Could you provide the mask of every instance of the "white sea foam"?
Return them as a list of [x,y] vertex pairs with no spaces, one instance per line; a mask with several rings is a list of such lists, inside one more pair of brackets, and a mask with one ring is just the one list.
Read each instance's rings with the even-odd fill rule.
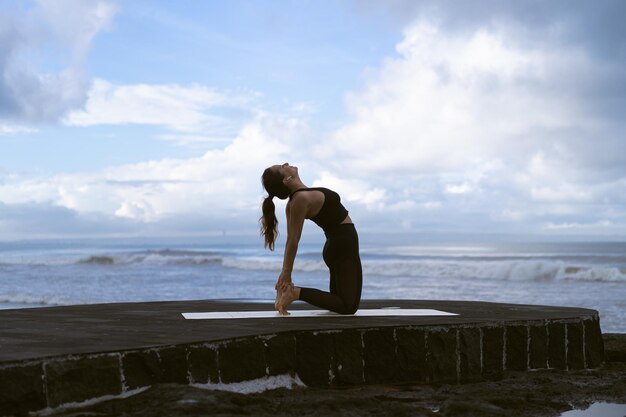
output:
[[447,278],[471,278],[503,280],[540,281],[563,280],[593,281],[604,282],[626,282],[626,271],[617,267],[571,264],[557,260],[511,260],[489,261],[423,261],[388,261],[364,263],[364,273],[376,274],[388,276],[396,276],[400,275],[412,277],[425,276]]
[[[282,268],[283,259],[279,258],[249,257],[226,257],[222,259],[222,266],[237,269],[249,270],[280,271]],[[298,259],[294,266],[294,270],[307,272],[322,271],[326,271],[328,268],[322,260]]]
[[563,275],[564,264],[560,262],[548,261],[483,261],[479,262],[473,261],[453,261],[425,260],[413,261],[378,261],[364,264],[364,273],[376,274],[386,276],[399,276],[420,277],[425,276],[447,278],[476,278],[510,280],[546,280],[561,279]]
[[133,252],[128,253],[108,254],[101,254],[91,255],[80,259],[75,263],[82,264],[107,265],[118,265],[141,264],[161,266],[172,265],[198,265],[210,263],[217,263],[221,262],[222,258],[219,254],[212,252],[188,251],[163,250],[157,251]]
[[203,389],[224,391],[233,392],[244,394],[258,393],[281,388],[292,389],[306,386],[297,375],[293,376],[287,374],[275,376],[267,376],[252,380],[234,383],[222,383],[192,384],[192,386]]
[[[82,408],[92,406],[107,401],[118,399],[123,399],[128,398],[146,391],[149,387],[141,387],[133,390],[125,391],[117,395],[107,395],[79,402],[65,403],[53,408],[48,408],[36,412],[36,415],[41,416],[46,416],[68,410],[72,410],[78,408]],[[78,412],[76,413],[71,415],[88,415],[93,413],[85,413]]]
[[[438,256],[379,256],[364,254],[362,258],[363,272],[367,275],[373,275],[405,277],[421,277],[534,281],[570,280],[577,281],[612,282],[626,282],[626,259],[604,258],[605,254],[592,256],[588,255],[578,257],[571,254],[551,255],[539,254],[531,257],[527,254],[488,256],[467,256],[456,247],[447,249],[456,251],[454,255]],[[210,251],[174,250],[161,250],[106,253],[97,253],[70,256],[63,258],[33,259],[24,263],[3,262],[0,267],[6,271],[17,266],[51,267],[70,266],[101,268],[131,266],[162,267],[166,268],[185,267],[201,267],[214,265],[226,268],[251,271],[280,271],[282,267],[282,257],[273,255],[257,256],[240,256]],[[324,272],[328,269],[320,254],[310,254],[302,253],[297,259],[293,269],[297,272]]]
[[[604,265],[586,265],[558,260],[531,259],[481,260],[464,259],[458,260],[404,259],[400,260],[362,260],[363,274],[369,275],[420,277],[462,278],[533,281],[570,280],[606,282],[626,282],[626,270],[615,267],[608,267]],[[222,265],[226,267],[247,270],[280,271],[282,267],[282,260],[276,259],[230,257],[223,259]],[[306,272],[327,271],[328,268],[324,262],[305,259],[297,261],[294,265],[294,271]]]
[[574,270],[569,274],[567,274],[566,279],[585,281],[610,282],[622,282],[626,283],[626,271],[615,267],[608,267],[603,268],[599,267],[595,267],[591,268],[579,268],[578,270]]

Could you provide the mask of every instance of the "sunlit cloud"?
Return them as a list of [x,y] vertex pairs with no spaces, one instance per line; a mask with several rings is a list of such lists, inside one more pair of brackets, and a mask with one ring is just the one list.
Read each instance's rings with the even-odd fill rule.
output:
[[199,157],[183,159],[164,159],[112,167],[98,172],[59,175],[52,178],[35,179],[13,178],[0,184],[0,201],[10,204],[41,203],[50,203],[82,213],[94,213],[146,222],[154,222],[174,216],[192,215],[220,219],[244,216],[255,225],[261,194],[260,175],[266,167],[297,153],[294,149],[299,132],[303,129],[300,121],[265,115],[257,118],[246,124],[230,144],[222,149],[212,150]]
[[[231,126],[236,117],[219,115],[221,110],[228,109],[238,110],[241,118],[245,116],[250,117],[252,109],[250,103],[253,98],[253,94],[225,94],[201,85],[183,86],[174,84],[164,85],[115,85],[104,80],[99,79],[94,81],[84,108],[73,111],[64,119],[64,123],[70,126],[117,125],[138,124],[163,126],[176,131],[189,132],[215,131],[226,126]],[[197,136],[190,136],[191,140],[199,138]],[[173,136],[165,136],[166,140]]]
[[[317,155],[330,161],[334,169],[346,173],[354,181],[364,181],[383,190],[386,201],[406,199],[407,189],[417,191],[407,201],[418,201],[427,192],[429,201],[439,201],[446,216],[451,216],[447,208],[457,212],[447,221],[457,224],[468,214],[483,213],[485,225],[490,221],[534,224],[546,215],[566,215],[561,208],[569,204],[569,215],[602,215],[595,203],[614,199],[626,176],[625,169],[607,169],[603,155],[612,154],[618,143],[619,131],[615,125],[623,125],[588,101],[588,92],[581,85],[591,85],[612,69],[602,62],[596,61],[585,50],[572,45],[530,44],[522,42],[496,24],[476,30],[469,36],[444,31],[434,23],[422,20],[409,26],[396,48],[398,56],[385,61],[379,69],[369,72],[363,88],[347,95],[346,104],[352,118],[317,147]],[[578,71],[577,88],[567,84],[573,67]],[[405,204],[407,216],[416,215],[415,205]],[[619,158],[626,164],[624,153]]]

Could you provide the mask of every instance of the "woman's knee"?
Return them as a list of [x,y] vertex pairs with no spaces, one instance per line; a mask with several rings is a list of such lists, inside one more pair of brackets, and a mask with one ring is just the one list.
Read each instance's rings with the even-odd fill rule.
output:
[[343,315],[354,315],[358,309],[358,303],[357,305],[351,306],[344,306],[339,309],[336,312]]

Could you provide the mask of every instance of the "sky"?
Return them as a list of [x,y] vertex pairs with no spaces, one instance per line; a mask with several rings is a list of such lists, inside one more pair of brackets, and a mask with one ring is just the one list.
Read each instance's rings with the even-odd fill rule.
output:
[[[384,233],[524,236],[618,240],[626,238],[626,11],[626,1],[506,1],[350,0],[296,1],[0,0],[0,240],[60,237],[258,235],[259,206],[264,195],[259,177],[266,166],[286,162],[298,166],[305,185],[330,187],[340,193],[360,233]],[[283,202],[277,202],[279,223],[284,227]]]

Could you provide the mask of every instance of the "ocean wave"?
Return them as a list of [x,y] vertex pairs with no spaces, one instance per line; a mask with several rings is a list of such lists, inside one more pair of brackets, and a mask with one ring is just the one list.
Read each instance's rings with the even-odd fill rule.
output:
[[485,261],[489,262],[502,261],[519,261],[534,260],[557,261],[602,264],[603,263],[622,263],[626,264],[626,256],[623,254],[590,254],[538,253],[504,253],[490,254],[482,253],[472,254],[418,253],[406,253],[398,251],[381,255],[382,252],[367,250],[362,250],[360,255],[375,258],[391,258],[407,260],[426,261],[432,260],[451,261]]
[[[451,261],[433,260],[364,260],[362,264],[364,275],[455,278],[531,281],[571,280],[582,281],[611,282],[621,282],[626,283],[626,269],[608,266],[571,264],[563,261],[555,260],[514,260],[480,261],[458,260]],[[224,258],[222,263],[225,267],[248,270],[280,271],[282,267],[282,259],[268,259],[259,257],[241,258]],[[328,271],[327,267],[323,261],[307,260],[297,260],[294,265],[294,271],[302,272]]]
[[[247,257],[225,257],[222,261],[222,266],[230,268],[248,270],[279,271],[282,269],[283,259],[279,258]],[[295,261],[294,268],[295,271],[308,272],[323,271],[328,269],[324,262],[321,260],[299,260]]]
[[615,267],[583,265],[571,265],[562,261],[530,260],[516,260],[514,261],[501,261],[461,262],[455,261],[445,262],[439,261],[417,262],[386,262],[364,263],[364,273],[394,276],[402,275],[413,277],[425,276],[447,278],[465,278],[526,281],[542,281],[565,280],[609,282],[626,282],[626,270]]
[[74,263],[79,264],[108,265],[118,265],[143,264],[159,266],[174,265],[200,265],[212,263],[220,263],[222,260],[222,256],[215,252],[192,251],[182,250],[172,250],[167,249],[161,250],[100,255],[92,255],[82,258]]
[[[363,253],[362,262],[364,275],[372,275],[402,277],[420,277],[536,281],[549,281],[560,280],[626,283],[626,262],[604,259],[600,262],[597,255],[591,259],[570,257],[564,254],[561,259],[542,256],[534,257],[513,257],[475,258],[463,256],[427,258],[370,256]],[[90,253],[80,256],[76,255],[62,259],[52,258],[48,261],[37,260],[27,265],[53,267],[61,265],[74,265],[80,267],[104,268],[125,266],[142,267],[189,267],[209,265],[239,270],[266,271],[279,272],[282,268],[282,256],[275,255],[251,256],[242,256],[226,251],[180,250],[163,249],[126,252]],[[318,253],[300,253],[293,267],[296,272],[326,272],[328,268]],[[23,263],[15,264],[0,265],[0,269],[7,270]]]
[[582,267],[578,268],[571,268],[565,279],[568,279],[584,281],[613,282],[626,282],[626,270],[614,267],[609,267],[603,268],[595,267],[591,268],[587,267]]

